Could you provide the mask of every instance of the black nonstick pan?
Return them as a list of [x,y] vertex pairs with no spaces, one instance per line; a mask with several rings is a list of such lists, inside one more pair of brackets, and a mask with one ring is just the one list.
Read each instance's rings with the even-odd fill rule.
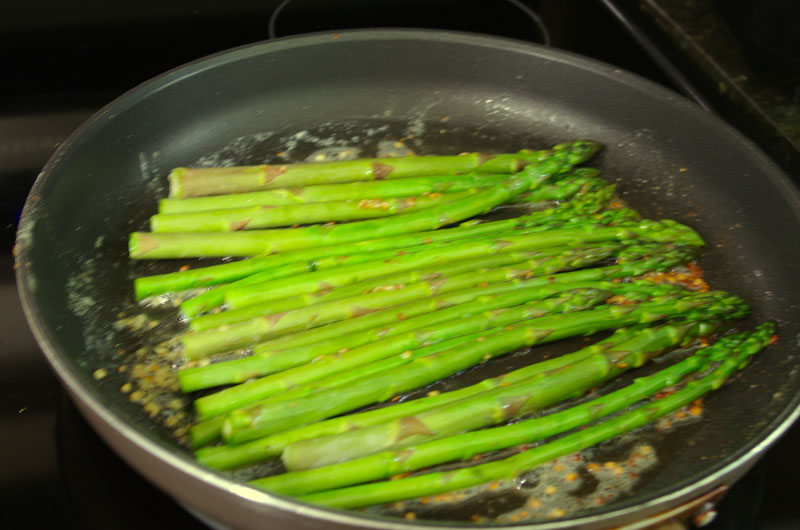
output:
[[539,524],[536,528],[601,528],[637,523],[737,480],[787,428],[800,412],[800,308],[799,269],[800,198],[796,189],[770,161],[732,129],[675,94],[628,73],[568,53],[502,39],[455,33],[398,30],[348,32],[297,37],[244,47],[194,62],[142,85],[104,108],[62,145],[36,181],[24,211],[17,242],[18,281],[26,313],[43,350],[84,414],[110,445],[144,475],[186,507],[221,526],[236,528],[381,528],[434,525],[465,526],[459,522],[428,523],[329,511],[261,492],[202,467],[121,393],[114,378],[94,379],[94,369],[111,364],[119,351],[134,347],[113,323],[132,303],[132,277],[178,263],[153,266],[127,260],[127,233],[144,227],[165,187],[165,175],[172,167],[202,163],[246,164],[268,162],[281,150],[293,161],[330,148],[355,147],[368,157],[399,140],[418,154],[451,154],[474,150],[496,152],[545,147],[569,139],[589,138],[607,145],[595,163],[618,185],[624,199],[646,216],[675,219],[697,228],[709,244],[701,261],[711,286],[740,294],[754,306],[753,321],[777,320],[781,341],[760,355],[724,389],[706,398],[704,418],[664,434],[656,445],[659,461],[630,492],[612,503]]

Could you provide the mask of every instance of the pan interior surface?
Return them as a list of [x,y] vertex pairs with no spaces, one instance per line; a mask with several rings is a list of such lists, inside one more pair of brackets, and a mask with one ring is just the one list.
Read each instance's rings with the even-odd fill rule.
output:
[[[134,444],[165,448],[186,466],[186,452],[119,391],[119,379],[94,380],[93,370],[138,347],[114,323],[132,305],[132,278],[157,271],[174,270],[183,263],[134,263],[127,259],[127,233],[144,228],[159,198],[165,195],[165,174],[173,167],[187,165],[238,165],[274,162],[279,151],[287,154],[280,162],[300,161],[327,149],[358,147],[362,156],[373,156],[397,141],[417,154],[455,154],[467,151],[506,152],[526,148],[543,148],[569,139],[591,138],[607,145],[595,163],[634,209],[649,217],[674,219],[696,228],[709,243],[700,263],[711,286],[741,295],[753,305],[753,321],[777,320],[782,341],[759,356],[723,390],[707,397],[704,419],[663,435],[658,444],[660,464],[649,471],[629,497],[591,513],[598,517],[670,494],[722,471],[753,452],[797,410],[800,369],[796,342],[800,332],[798,265],[800,249],[796,243],[800,216],[797,193],[769,161],[727,127],[671,93],[625,73],[568,54],[498,39],[447,33],[392,31],[367,31],[286,39],[239,49],[193,63],[139,87],[101,111],[60,149],[37,180],[26,207],[18,241],[19,279],[28,315],[46,354],[77,398],[92,407],[101,407],[132,429]],[[328,517],[329,511],[306,510],[310,520]],[[208,481],[208,474],[196,468],[193,477]]]

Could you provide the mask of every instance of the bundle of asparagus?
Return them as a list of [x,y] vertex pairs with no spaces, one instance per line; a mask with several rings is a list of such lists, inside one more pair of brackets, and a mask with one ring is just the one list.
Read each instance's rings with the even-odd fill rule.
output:
[[[766,323],[752,332],[735,334],[627,387],[555,413],[505,426],[496,426],[585,394],[625,371],[639,369],[653,357],[727,329],[727,323],[747,314],[747,304],[733,294],[709,290],[704,282],[658,282],[650,274],[689,264],[705,243],[693,229],[670,220],[652,221],[614,203],[614,188],[593,168],[575,167],[591,158],[600,145],[578,140],[543,151],[523,150],[513,154],[414,157],[230,168],[176,169],[170,175],[170,197],[162,200],[148,231],[130,234],[130,258],[138,259],[230,256],[243,260],[135,279],[136,299],[182,292],[179,312],[188,329],[176,339],[185,361],[176,374],[183,392],[205,391],[193,403],[198,420],[189,433],[198,461],[214,469],[232,469],[279,457],[288,472],[251,481],[254,486],[335,507],[358,507],[452,490],[518,474],[556,456],[584,448],[654,420],[717,387],[773,338],[774,326]],[[589,346],[457,389],[406,401],[400,396],[511,352],[541,344],[605,331],[613,333]],[[440,473],[435,466],[484,452],[544,440],[592,425],[505,460]],[[479,221],[473,218],[507,203],[538,205],[532,212],[505,220]],[[648,399],[659,390],[691,378],[700,375],[671,396],[596,423],[591,423]],[[433,465],[428,473],[401,480],[373,482]]]

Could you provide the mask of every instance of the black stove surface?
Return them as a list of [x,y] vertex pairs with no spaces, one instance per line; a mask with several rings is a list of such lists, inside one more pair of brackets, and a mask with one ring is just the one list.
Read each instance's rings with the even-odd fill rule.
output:
[[[0,21],[0,63],[16,82],[0,85],[0,308],[0,454],[0,528],[49,529],[203,528],[207,527],[138,475],[100,440],[71,402],[44,359],[26,323],[16,292],[12,250],[17,218],[36,173],[57,143],[94,110],[130,87],[166,69],[211,52],[267,38],[268,28],[279,36],[304,31],[302,24],[321,2],[298,0],[291,2],[229,2],[229,9],[221,11],[217,4],[198,2],[192,9],[173,7],[165,14],[156,2],[145,2],[140,12],[71,17],[54,3],[48,18],[34,17],[39,1],[20,8],[17,27]],[[502,24],[488,23],[486,32],[541,42],[545,35],[524,9],[534,8],[546,22],[552,45],[612,63],[682,92],[686,90],[667,76],[599,1],[513,1],[505,2],[461,2],[464,26],[452,25],[448,28],[478,31],[474,17],[491,19],[486,10],[503,19],[516,12],[518,19],[505,31]],[[800,426],[794,427],[730,491],[719,506],[719,516],[705,528],[712,530],[779,530],[800,528],[800,438]],[[384,25],[378,13],[361,11],[360,26]],[[330,29],[330,15],[311,20],[309,30]],[[188,39],[199,32],[212,37],[201,39]],[[395,5],[420,6],[421,2],[399,2]],[[268,21],[277,7],[279,11],[270,27]],[[443,27],[433,21],[427,27]]]

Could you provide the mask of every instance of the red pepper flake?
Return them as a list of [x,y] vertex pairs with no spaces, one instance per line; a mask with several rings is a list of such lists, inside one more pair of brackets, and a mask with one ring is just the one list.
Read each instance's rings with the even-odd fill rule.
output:
[[493,491],[499,488],[499,482],[495,481],[489,485],[489,491]]
[[400,313],[397,315],[397,319],[403,321],[404,319],[405,321],[407,317],[402,313]]
[[405,512],[404,518],[407,520],[415,520],[416,518],[416,514],[413,512],[407,512],[406,514]]

